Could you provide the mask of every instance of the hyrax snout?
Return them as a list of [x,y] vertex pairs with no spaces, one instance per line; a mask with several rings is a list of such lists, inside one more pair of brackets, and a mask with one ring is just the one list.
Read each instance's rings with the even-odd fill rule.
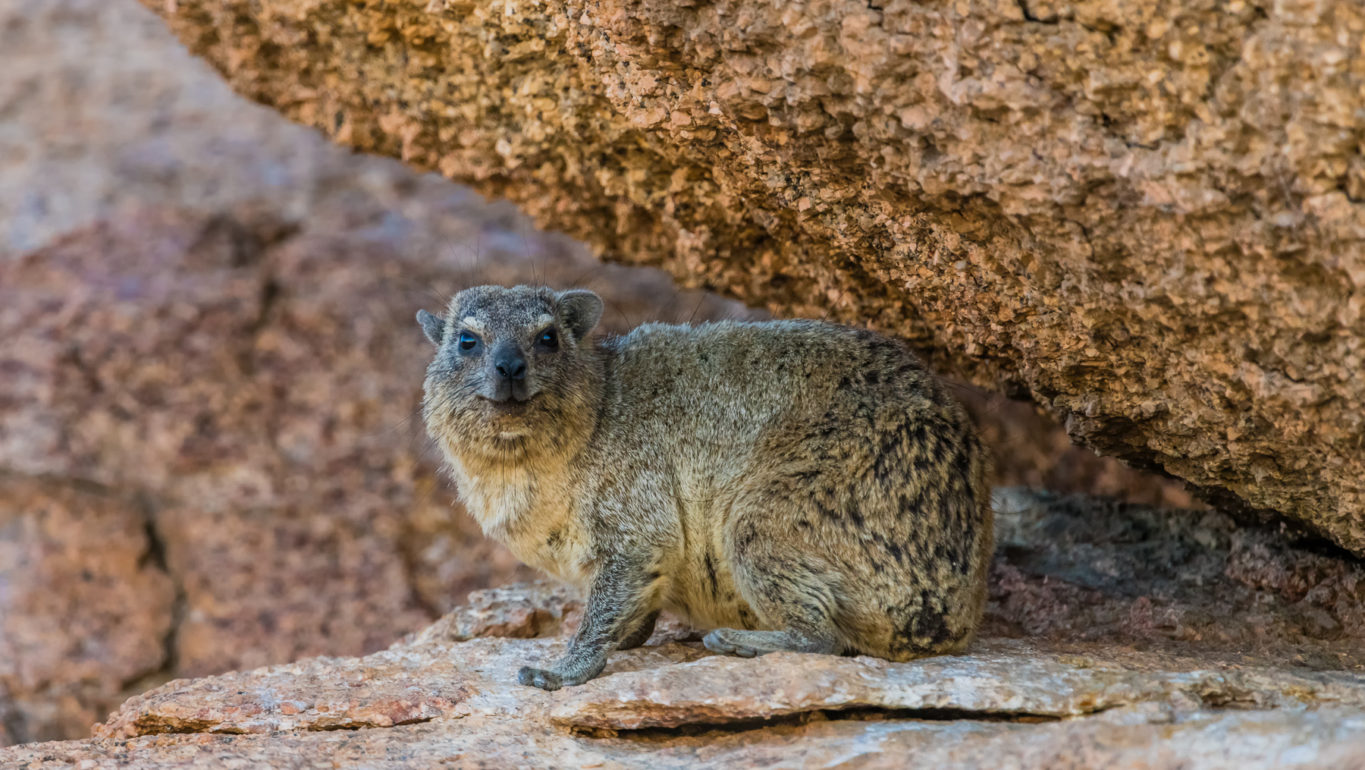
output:
[[600,673],[611,650],[643,644],[663,608],[709,631],[703,642],[712,650],[749,656],[777,650],[869,654],[898,660],[960,650],[971,640],[983,611],[992,540],[988,458],[964,410],[901,343],[868,331],[813,321],[640,326],[622,337],[592,338],[603,304],[591,291],[484,286],[458,293],[440,318],[421,310],[417,319],[437,350],[425,380],[424,416],[429,432],[441,447],[465,504],[487,534],[505,543],[520,559],[587,591],[583,621],[564,658],[548,668],[522,668],[519,681],[547,689],[582,683]]

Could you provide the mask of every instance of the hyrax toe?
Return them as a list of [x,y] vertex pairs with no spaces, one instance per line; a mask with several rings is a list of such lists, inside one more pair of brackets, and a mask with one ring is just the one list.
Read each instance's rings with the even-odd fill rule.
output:
[[518,680],[521,685],[537,687],[549,691],[559,690],[563,684],[560,675],[548,670],[531,667],[522,667],[518,673]]
[[743,643],[742,636],[745,632],[735,629],[724,628],[712,630],[703,637],[702,641],[704,646],[711,651],[723,654],[729,654],[744,657],[753,657],[758,654],[758,650]]

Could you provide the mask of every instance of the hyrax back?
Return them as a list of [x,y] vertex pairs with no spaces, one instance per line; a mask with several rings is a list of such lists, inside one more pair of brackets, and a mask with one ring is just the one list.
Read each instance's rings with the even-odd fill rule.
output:
[[659,610],[667,608],[712,631],[703,640],[711,649],[748,656],[778,649],[862,653],[895,659],[959,650],[969,642],[984,610],[986,572],[992,549],[987,457],[964,411],[904,345],[868,331],[810,321],[641,326],[625,336],[595,343],[588,335],[601,314],[601,301],[590,292],[479,286],[456,295],[443,319],[419,312],[423,327],[439,349],[426,377],[425,421],[447,456],[463,499],[488,534],[506,542],[521,559],[583,587],[589,596],[585,618],[564,659],[549,669],[522,669],[521,681],[550,689],[587,680],[602,670],[609,650],[644,641]]

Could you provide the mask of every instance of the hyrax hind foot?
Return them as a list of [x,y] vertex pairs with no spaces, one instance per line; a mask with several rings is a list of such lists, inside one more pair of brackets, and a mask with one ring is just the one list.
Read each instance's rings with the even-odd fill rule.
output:
[[745,657],[751,657],[777,651],[791,651],[830,654],[839,652],[836,643],[831,639],[812,637],[792,631],[758,631],[721,628],[707,633],[703,639],[704,646],[711,651]]
[[622,650],[634,649],[644,645],[647,640],[652,636],[659,613],[655,611],[646,617],[632,633],[622,640],[617,649]]

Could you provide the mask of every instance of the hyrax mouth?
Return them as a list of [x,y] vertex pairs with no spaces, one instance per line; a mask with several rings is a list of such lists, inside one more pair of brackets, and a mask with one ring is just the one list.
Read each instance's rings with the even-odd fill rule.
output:
[[521,398],[513,397],[498,399],[480,395],[479,397],[492,412],[497,415],[517,415],[522,414],[529,410],[535,395],[527,395]]

